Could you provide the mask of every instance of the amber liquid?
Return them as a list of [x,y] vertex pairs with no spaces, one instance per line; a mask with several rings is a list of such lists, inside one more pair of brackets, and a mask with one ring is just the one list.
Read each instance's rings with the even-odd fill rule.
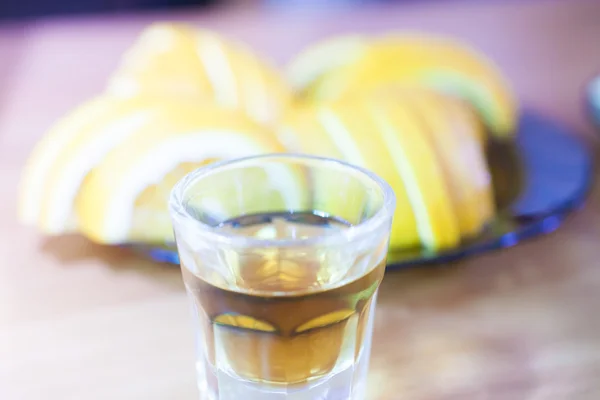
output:
[[[382,243],[368,253],[352,257],[352,265],[334,265],[334,260],[344,263],[344,258],[323,254],[314,249],[299,249],[293,253],[263,249],[257,249],[231,257],[233,276],[225,277],[190,272],[204,269],[197,266],[184,266],[183,270],[185,283],[193,299],[201,333],[201,343],[208,366],[247,381],[268,383],[274,385],[291,385],[305,383],[336,371],[353,367],[361,357],[366,335],[370,335],[370,324],[376,291],[384,273],[386,243]],[[246,217],[225,223],[222,229],[234,229],[245,235],[267,237],[296,237],[311,236],[323,230],[347,229],[347,225],[329,218],[305,214]]]

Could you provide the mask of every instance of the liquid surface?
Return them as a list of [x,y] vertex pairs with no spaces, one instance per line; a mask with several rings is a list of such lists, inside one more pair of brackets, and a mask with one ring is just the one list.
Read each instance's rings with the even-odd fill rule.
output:
[[[224,387],[219,384],[221,373],[243,381],[260,382],[290,390],[330,374],[344,371],[353,380],[361,360],[368,357],[373,309],[376,291],[384,273],[386,243],[380,243],[364,255],[351,249],[347,255],[342,249],[322,249],[308,248],[289,250],[259,249],[225,256],[229,261],[223,268],[229,270],[218,279],[211,275],[190,272],[205,271],[205,265],[184,266],[183,271],[185,283],[194,302],[194,309],[199,327],[199,347],[202,351],[203,365],[198,368],[210,391],[222,394]],[[239,234],[264,238],[301,238],[324,234],[328,231],[345,229],[349,226],[338,220],[307,213],[295,214],[273,214],[248,216],[221,224],[221,229],[234,230]],[[352,382],[344,382],[346,388],[352,388]]]

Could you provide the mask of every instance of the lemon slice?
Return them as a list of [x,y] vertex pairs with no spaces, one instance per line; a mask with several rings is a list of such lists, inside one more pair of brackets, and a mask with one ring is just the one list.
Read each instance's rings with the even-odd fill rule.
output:
[[119,68],[113,75],[107,88],[108,92],[124,97],[146,95],[181,98],[185,97],[203,100],[228,108],[241,110],[257,121],[263,123],[270,123],[279,118],[280,113],[288,106],[292,98],[291,90],[279,72],[273,66],[250,51],[243,45],[206,30],[198,30],[182,24],[157,23],[144,30],[138,40],[126,54]]
[[462,148],[462,156],[459,161],[464,164],[464,168],[470,175],[470,181],[478,199],[476,208],[480,216],[480,220],[482,225],[480,229],[490,222],[496,213],[496,207],[494,197],[494,187],[485,154],[485,143],[480,142],[484,133],[479,120],[475,118],[470,106],[461,100],[446,98],[444,107],[452,121],[455,128],[454,132],[463,140],[465,144]]
[[462,238],[471,237],[479,233],[487,220],[480,209],[483,202],[489,202],[490,181],[487,166],[480,162],[484,159],[482,147],[476,138],[478,134],[468,132],[476,130],[477,126],[469,126],[452,114],[450,103],[455,104],[454,100],[427,90],[417,90],[407,94],[403,100],[408,108],[413,108],[426,127],[425,131],[433,146],[441,165],[458,220],[458,224]]
[[500,137],[506,137],[514,134],[517,121],[517,103],[509,85],[496,66],[487,57],[464,44],[447,38],[410,33],[412,34],[396,34],[368,40],[368,45],[357,45],[345,47],[347,53],[339,64],[324,69],[317,79],[305,78],[302,90],[305,96],[317,101],[333,100],[351,97],[361,97],[382,87],[393,85],[418,84],[463,97],[474,105],[489,128]]
[[443,99],[444,104],[447,108],[447,112],[451,115],[456,122],[462,126],[465,133],[472,137],[472,139],[479,143],[483,150],[486,148],[487,142],[487,133],[485,127],[470,103],[458,97],[445,95]]
[[380,133],[378,123],[367,110],[368,105],[362,102],[354,104],[341,104],[325,107],[320,111],[318,118],[327,134],[340,150],[345,160],[373,171],[387,181],[394,189],[396,196],[396,205],[390,242],[390,247],[394,249],[419,247],[421,241],[418,232],[413,208],[409,200],[405,182],[395,168],[393,159],[396,155],[391,153],[389,147]]
[[[278,128],[278,136],[288,150],[295,152],[342,160],[359,165],[365,164],[361,154],[356,151],[356,147],[350,135],[344,132],[345,127],[340,127],[336,116],[331,114],[330,110],[308,106],[309,107],[298,109],[288,115]],[[313,186],[314,196],[312,205],[313,209],[339,218],[351,224],[360,223],[364,206],[367,199],[364,189],[359,180],[349,176],[344,181],[340,183],[340,173],[335,170],[316,170],[311,176],[311,182]]]
[[440,163],[434,150],[423,132],[424,128],[405,107],[400,101],[383,101],[379,99],[370,104],[370,111],[374,117],[383,140],[392,154],[395,168],[401,177],[414,213],[421,242],[425,248],[435,250],[455,247],[460,242],[460,233],[457,219],[452,204],[449,192]]
[[[264,153],[282,152],[283,148],[273,135],[235,111],[206,106],[202,108],[177,106],[169,109],[160,121],[139,127],[125,141],[104,156],[83,184],[76,202],[76,208],[81,231],[92,240],[103,243],[118,243],[134,241],[157,242],[163,243],[173,240],[171,223],[167,208],[169,193],[174,184],[191,170],[214,160],[229,159]],[[239,180],[244,181],[243,187],[261,187],[263,180],[268,179],[277,187],[285,206],[294,209],[302,197],[299,178],[292,171],[281,169],[266,170],[260,173],[250,167]],[[215,200],[215,208],[230,216],[237,216],[239,211],[248,211],[248,204],[240,204],[234,191],[227,196],[206,197]],[[259,195],[247,201],[261,200]],[[215,188],[221,182],[214,180]]]
[[[390,183],[395,192],[397,200],[390,242],[392,250],[418,247],[422,245],[435,249],[453,246],[459,241],[460,235],[442,168],[432,145],[426,137],[425,125],[419,123],[418,115],[405,111],[397,97],[380,98],[362,101],[354,100],[339,102],[333,104],[308,106],[287,119],[279,134],[297,151],[341,159],[373,171]],[[360,186],[348,186],[337,195],[331,191],[332,185],[341,187],[339,183],[325,177],[317,177],[316,184],[321,184],[329,195],[320,203],[321,207],[330,207],[333,214],[352,222],[352,216],[366,203]]]
[[355,72],[348,78],[360,82],[356,87],[357,91],[368,90],[383,84],[422,82],[422,84],[444,92],[460,96],[471,102],[492,132],[501,137],[512,136],[515,132],[517,120],[517,105],[509,84],[492,62],[483,55],[463,44],[443,38],[409,36],[405,38],[389,38],[373,45],[365,55],[362,65],[357,65]]
[[[326,107],[313,107],[309,106],[289,115],[284,123],[279,128],[279,135],[289,148],[296,152],[343,160],[359,166],[365,166],[366,161],[354,140],[350,131],[363,128],[355,126],[347,127],[334,110]],[[312,174],[311,179],[315,196],[312,205],[315,210],[337,217],[351,224],[359,223],[363,216],[364,208],[368,201],[364,188],[359,179],[355,179],[350,174],[341,182],[339,172],[334,170],[317,170]]]
[[368,45],[368,39],[361,35],[343,35],[326,39],[308,47],[293,58],[287,67],[286,74],[294,89],[301,91],[315,82],[331,71],[357,61]]
[[[134,132],[143,126],[159,124],[170,104],[155,99],[134,98],[115,102],[115,109],[113,113],[97,121],[86,130],[81,130],[78,136],[64,147],[60,157],[49,170],[44,191],[47,195],[42,203],[39,221],[39,226],[44,233],[56,235],[75,230],[79,227],[77,219],[73,211],[73,207],[81,186],[88,177],[88,173],[113,149],[119,146]],[[195,108],[199,107],[194,103]]]
[[293,152],[310,154],[325,157],[345,160],[345,158],[341,151],[331,139],[330,136],[317,116],[322,106],[310,105],[301,105],[289,111],[277,127],[277,136],[287,149]]
[[20,194],[23,219],[27,222],[35,223],[47,234],[60,234],[76,230],[76,222],[73,217],[72,206],[77,190],[87,173],[106,151],[119,143],[134,128],[151,118],[150,113],[146,108],[151,102],[141,99],[122,100],[107,96],[98,98],[79,108],[56,125],[37,146],[30,157],[22,182]]
[[261,123],[268,123],[276,121],[292,100],[292,94],[291,89],[277,69],[266,60],[259,57],[242,44],[225,38],[205,30],[200,30],[196,36],[197,44],[197,52],[211,83],[214,93],[214,100],[222,106],[241,109],[250,117]]
[[120,65],[110,78],[107,90],[111,94],[122,97],[153,96],[165,96],[186,97],[209,100],[213,99],[213,90],[209,79],[204,69],[203,64],[197,53],[196,33],[192,28],[182,24],[156,23],[144,29],[135,43],[124,55]]
[[37,224],[40,213],[43,199],[47,196],[44,192],[46,182],[50,170],[54,164],[61,156],[65,147],[83,131],[87,130],[89,126],[109,115],[115,110],[116,102],[107,96],[103,96],[91,100],[78,107],[55,124],[36,145],[28,159],[20,183],[19,191],[18,214],[21,221],[27,224]]

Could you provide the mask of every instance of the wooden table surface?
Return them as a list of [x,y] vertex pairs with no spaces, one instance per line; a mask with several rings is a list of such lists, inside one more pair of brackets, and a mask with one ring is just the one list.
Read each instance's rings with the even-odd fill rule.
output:
[[[576,129],[594,147],[593,128],[586,121],[581,99],[583,83],[600,68],[600,3],[596,1],[514,1],[412,3],[333,11],[266,11],[251,7],[243,10],[107,18],[56,20],[0,27],[0,230],[0,400],[128,399],[195,399],[192,335],[185,294],[177,268],[141,261],[125,251],[98,247],[79,237],[45,238],[16,223],[16,186],[26,156],[47,127],[70,107],[99,92],[121,53],[145,24],[156,19],[183,19],[239,37],[282,63],[303,45],[319,37],[338,32],[414,28],[454,34],[471,41],[495,58],[515,84],[523,103],[551,115]],[[481,256],[445,267],[387,274],[380,291],[369,382],[370,400],[502,400],[599,400],[600,396],[600,194],[596,187],[585,209],[573,215],[558,232],[510,249]]]

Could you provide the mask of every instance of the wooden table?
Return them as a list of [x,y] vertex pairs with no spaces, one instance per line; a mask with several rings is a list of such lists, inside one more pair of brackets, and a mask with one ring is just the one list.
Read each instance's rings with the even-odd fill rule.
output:
[[[69,108],[98,92],[123,51],[147,22],[166,16],[147,15],[131,17],[43,21],[0,28],[0,234],[0,400],[127,399],[196,399],[191,332],[188,308],[178,269],[139,260],[125,251],[98,247],[79,237],[44,238],[15,222],[16,187],[26,155],[48,126]],[[558,232],[502,252],[496,252],[442,268],[389,273],[381,286],[370,377],[370,399],[411,400],[596,400],[600,396],[600,194],[596,188],[585,209],[572,216]],[[169,19],[183,19],[239,37],[282,62],[303,45],[319,37],[336,32],[412,28],[451,33],[468,39],[494,57],[513,81],[523,102],[573,126],[593,145],[592,130],[584,118],[581,99],[583,83],[600,67],[600,4],[596,1],[499,1],[393,5],[315,12],[267,11],[252,7],[239,11],[215,11],[205,14],[184,13],[169,15]]]

